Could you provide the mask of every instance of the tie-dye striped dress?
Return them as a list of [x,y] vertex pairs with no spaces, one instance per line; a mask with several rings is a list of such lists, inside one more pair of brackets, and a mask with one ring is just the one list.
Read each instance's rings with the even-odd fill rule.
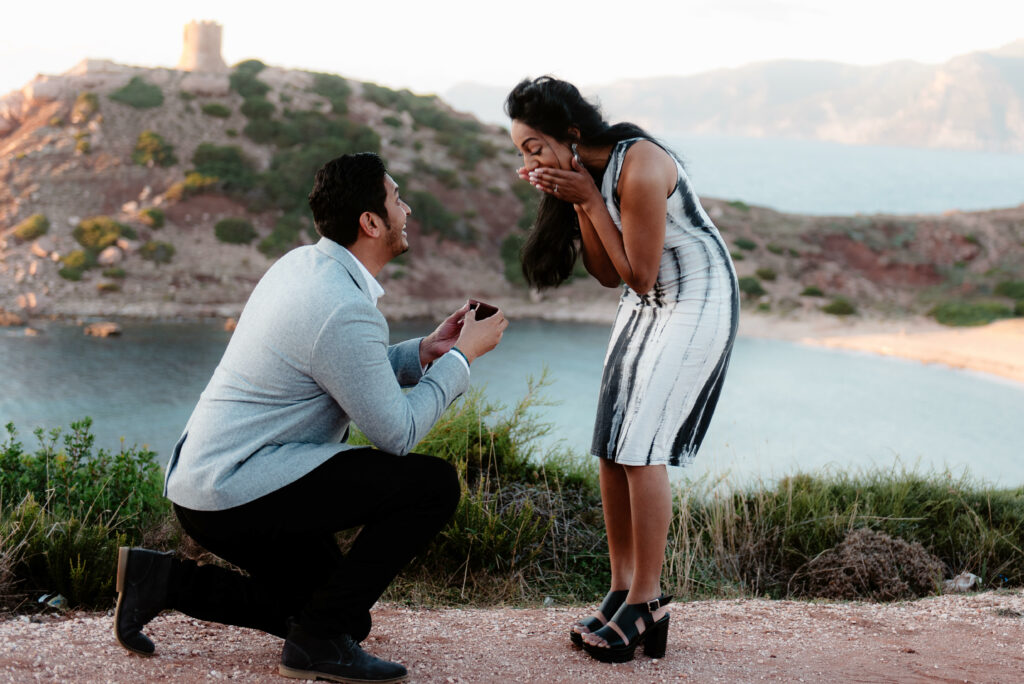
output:
[[[645,296],[624,286],[606,355],[591,451],[594,455],[628,465],[684,465],[694,458],[705,434],[720,395],[738,325],[739,295],[736,275],[726,245],[694,193],[680,161],[676,158],[678,184],[668,199],[665,241],[656,284]],[[622,230],[617,192],[619,178],[627,150],[641,137],[619,142],[612,151],[602,184],[602,194],[615,224]]]

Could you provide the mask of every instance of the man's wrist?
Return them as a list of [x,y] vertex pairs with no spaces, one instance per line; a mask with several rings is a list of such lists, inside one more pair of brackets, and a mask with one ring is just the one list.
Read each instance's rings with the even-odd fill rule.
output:
[[467,367],[471,364],[469,357],[460,349],[456,346],[453,346],[450,350],[450,352],[454,353],[460,357],[466,363]]

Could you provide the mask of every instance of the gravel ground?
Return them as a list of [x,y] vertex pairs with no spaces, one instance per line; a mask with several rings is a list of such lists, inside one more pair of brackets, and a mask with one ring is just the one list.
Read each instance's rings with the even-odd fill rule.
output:
[[[1024,682],[1024,592],[1000,592],[935,597],[907,603],[818,603],[759,600],[709,600],[673,605],[668,655],[655,661],[639,654],[634,662],[615,666],[598,663],[570,645],[566,630],[581,608],[417,610],[388,604],[376,607],[374,631],[363,645],[371,653],[405,663],[412,682],[652,682],[685,680],[699,682]],[[54,681],[107,682],[234,680],[243,681],[287,681],[277,675],[281,640],[258,632],[202,622],[177,613],[166,613],[152,622],[148,631],[157,645],[157,657],[143,658],[122,650],[113,638],[110,614],[76,613],[67,616],[17,617],[0,622],[0,682]]]

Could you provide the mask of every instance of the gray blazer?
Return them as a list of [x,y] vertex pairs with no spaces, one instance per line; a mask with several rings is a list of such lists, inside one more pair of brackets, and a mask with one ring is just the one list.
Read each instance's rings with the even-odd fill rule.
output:
[[470,385],[467,366],[452,353],[445,354],[423,374],[419,360],[419,338],[390,346],[387,323],[368,293],[366,282],[353,255],[333,241],[323,238],[316,244],[295,249],[277,261],[254,288],[223,356],[174,449],[166,469],[165,495],[177,504],[195,510],[225,510],[257,499],[301,478],[339,452],[354,447],[343,442],[353,421],[378,449],[404,456],[422,439],[446,409]]

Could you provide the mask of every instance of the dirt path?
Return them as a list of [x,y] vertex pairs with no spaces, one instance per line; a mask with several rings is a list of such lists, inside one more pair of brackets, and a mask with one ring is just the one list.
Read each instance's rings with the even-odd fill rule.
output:
[[[565,632],[579,608],[477,610],[473,609],[416,610],[390,605],[377,607],[374,631],[363,647],[377,655],[401,661],[409,668],[411,682],[652,682],[685,680],[699,682],[985,682],[1010,683],[1024,681],[1024,592],[989,592],[967,596],[945,596],[898,604],[835,604],[756,600],[715,600],[673,605],[668,656],[653,661],[640,654],[633,663],[612,666],[598,663],[571,647]],[[110,616],[91,612],[33,622],[24,616],[0,622],[0,682],[53,681],[100,682],[198,681],[222,679],[265,682],[287,681],[276,674],[281,640],[253,631],[200,622],[177,613],[167,613],[152,622],[150,633],[157,644],[158,657],[143,658],[126,653],[112,638]]]

